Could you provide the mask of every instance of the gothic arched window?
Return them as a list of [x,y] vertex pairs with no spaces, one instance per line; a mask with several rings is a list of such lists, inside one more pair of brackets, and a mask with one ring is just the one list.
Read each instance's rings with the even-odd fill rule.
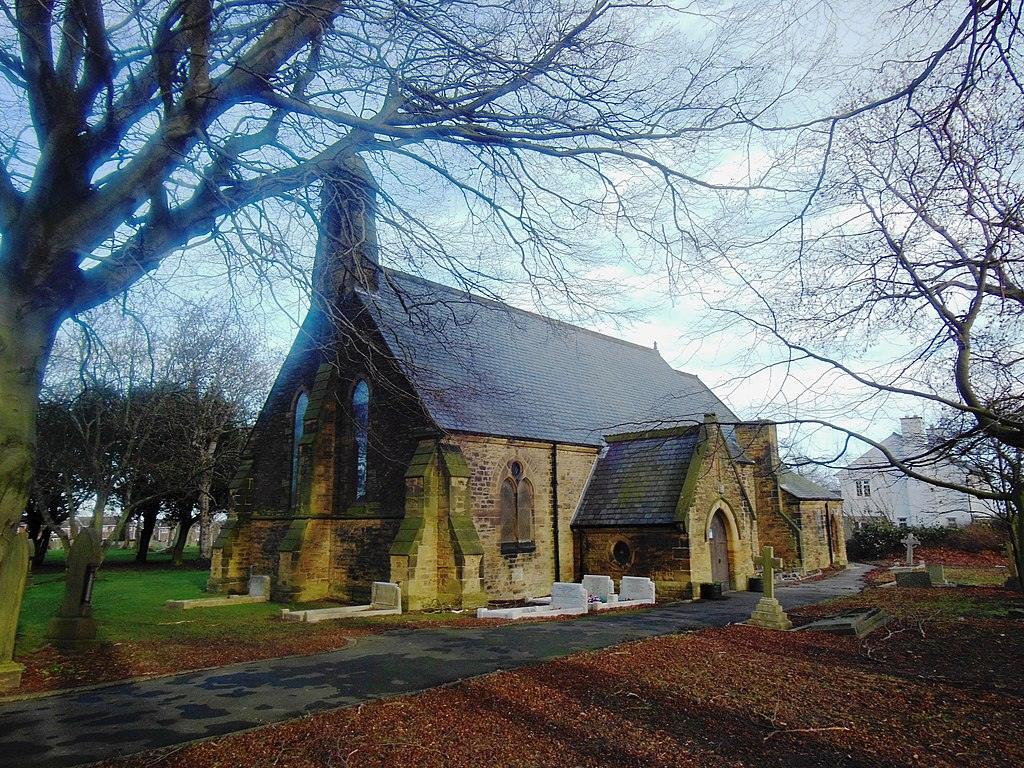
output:
[[290,496],[290,506],[294,507],[297,502],[298,481],[299,473],[300,444],[304,433],[304,422],[309,400],[308,395],[305,391],[301,391],[295,400],[294,409],[291,473]]
[[534,494],[532,484],[523,475],[522,465],[518,462],[512,462],[509,469],[509,476],[502,482],[500,495],[501,549],[504,554],[534,550],[533,531]]
[[357,501],[363,501],[366,497],[366,492],[368,453],[369,387],[364,380],[358,380],[353,388],[352,401],[352,416],[354,427],[355,465],[355,496]]

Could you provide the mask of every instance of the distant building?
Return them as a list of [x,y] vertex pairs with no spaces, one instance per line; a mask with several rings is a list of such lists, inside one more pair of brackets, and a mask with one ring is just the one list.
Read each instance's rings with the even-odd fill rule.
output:
[[[978,518],[991,517],[991,510],[985,502],[965,493],[932,485],[909,477],[890,465],[881,450],[872,448],[839,472],[847,536],[869,520],[887,520],[899,526],[932,526],[955,527],[963,526]],[[930,439],[920,416],[901,418],[900,432],[892,434],[880,443],[898,459],[907,459],[927,453]],[[928,457],[917,463],[923,473],[947,481],[967,485],[976,484],[964,469],[941,457]]]

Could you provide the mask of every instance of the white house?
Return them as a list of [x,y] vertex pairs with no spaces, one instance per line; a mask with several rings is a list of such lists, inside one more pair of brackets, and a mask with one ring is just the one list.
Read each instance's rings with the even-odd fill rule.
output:
[[[978,518],[991,516],[991,510],[985,502],[962,492],[939,487],[911,478],[890,466],[880,449],[872,448],[839,472],[848,536],[867,520],[886,519],[900,526],[937,526],[956,527],[965,525]],[[930,440],[920,416],[901,418],[900,432],[892,434],[880,443],[899,459],[909,459],[926,453]],[[959,484],[975,484],[965,471],[945,459],[930,457],[916,463],[924,474]]]

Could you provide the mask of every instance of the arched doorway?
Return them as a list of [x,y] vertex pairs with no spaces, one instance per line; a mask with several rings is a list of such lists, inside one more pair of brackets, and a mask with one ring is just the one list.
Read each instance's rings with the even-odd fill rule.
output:
[[729,549],[726,520],[722,510],[717,510],[712,518],[708,530],[708,542],[711,561],[711,569],[712,581],[719,582],[723,585],[723,589],[727,590],[732,588],[731,570],[729,558]]

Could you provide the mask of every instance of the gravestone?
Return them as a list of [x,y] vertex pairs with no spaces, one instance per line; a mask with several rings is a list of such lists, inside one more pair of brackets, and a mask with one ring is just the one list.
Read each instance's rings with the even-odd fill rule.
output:
[[92,615],[92,592],[97,571],[103,559],[102,545],[99,533],[90,526],[81,530],[69,549],[66,560],[66,572],[64,596],[57,616],[49,624],[47,635],[58,647],[75,648],[95,641],[97,625]]
[[7,539],[0,538],[0,548],[7,547],[6,552],[0,552],[0,691],[19,687],[24,666],[14,661],[13,656],[17,623],[29,565],[29,541],[26,533],[22,531]]
[[588,594],[586,588],[581,584],[561,582],[556,582],[552,585],[550,609],[562,611],[573,611],[578,610],[582,613],[586,613],[588,609]]
[[763,573],[763,595],[747,623],[759,627],[780,630],[788,630],[792,628],[792,624],[778,600],[774,597],[775,587],[774,583],[775,569],[783,567],[781,559],[774,557],[773,546],[764,546],[760,557],[753,560],[756,565],[761,565]]
[[254,574],[250,576],[248,583],[248,596],[252,597],[269,598],[271,585],[271,576]]
[[656,593],[655,583],[649,578],[645,577],[627,576],[623,576],[620,582],[619,602],[630,602],[655,603]]
[[933,586],[929,572],[918,570],[916,571],[900,571],[895,574],[896,586],[904,588],[929,588]]
[[906,565],[913,568],[914,562],[914,548],[921,543],[914,535],[913,533],[909,533],[899,542],[905,545],[906,551]]
[[930,586],[944,586],[948,585],[944,572],[944,564],[928,564],[926,567],[926,571],[930,581]]
[[603,603],[611,602],[615,599],[614,586],[614,581],[610,576],[602,575],[584,575],[581,583],[590,595],[595,597]]
[[401,589],[399,585],[395,583],[385,582],[373,582],[371,586],[371,597],[370,610],[392,610],[401,608]]

